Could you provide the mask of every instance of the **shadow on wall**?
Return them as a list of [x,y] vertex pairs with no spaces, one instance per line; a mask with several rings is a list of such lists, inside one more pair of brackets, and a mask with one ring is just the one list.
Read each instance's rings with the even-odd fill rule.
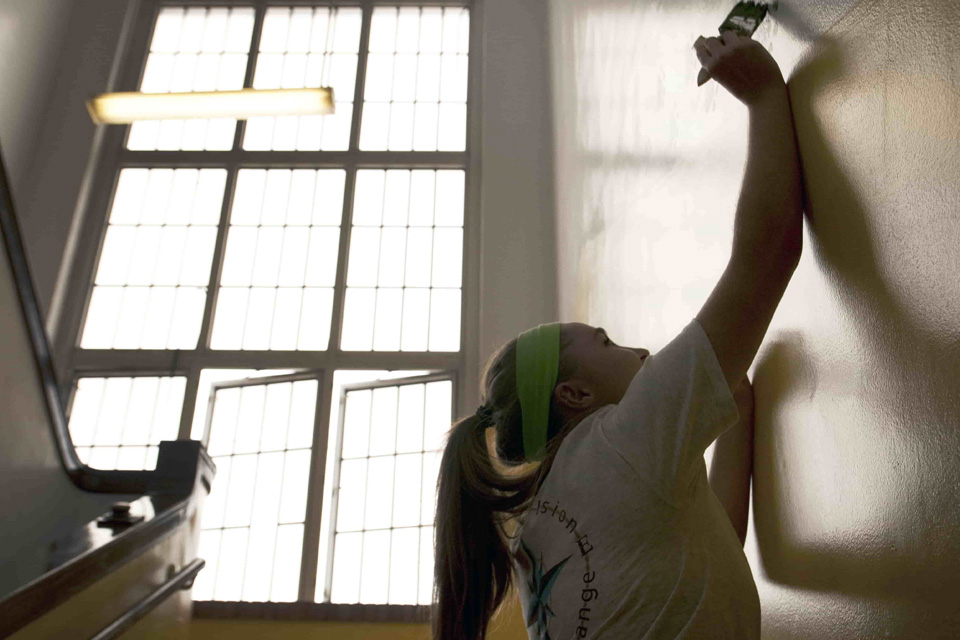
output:
[[[878,404],[878,397],[893,415],[892,424],[848,425],[881,439],[897,425],[909,445],[901,448],[888,475],[898,478],[895,496],[873,485],[864,465],[891,463],[881,458],[870,460],[841,445],[845,469],[826,469],[823,460],[800,460],[790,448],[790,440],[816,437],[816,432],[784,436],[783,429],[803,430],[812,424],[784,425],[783,407],[802,405],[807,416],[820,416],[838,441],[850,435],[834,433],[846,425],[828,415],[830,384],[821,378],[830,373],[812,361],[811,354],[823,346],[811,343],[810,331],[796,330],[796,317],[767,344],[756,361],[757,455],[754,461],[754,520],[762,564],[769,581],[804,589],[886,600],[923,599],[923,584],[934,599],[943,599],[945,589],[958,593],[958,578],[938,554],[956,535],[956,523],[946,522],[956,510],[951,491],[930,492],[910,480],[936,470],[938,462],[954,456],[947,451],[957,434],[945,431],[957,426],[958,400],[949,391],[960,377],[956,343],[947,331],[933,331],[919,323],[889,278],[875,247],[885,233],[857,186],[847,178],[835,152],[843,144],[817,126],[823,107],[817,100],[848,72],[839,42],[826,35],[818,41],[816,51],[796,68],[789,81],[804,175],[804,209],[808,232],[804,258],[794,277],[801,293],[813,277],[852,319],[859,333],[847,341],[861,345],[862,353],[842,354],[861,369],[854,402]],[[812,513],[808,491],[811,467],[826,476],[816,480],[858,492],[873,519],[841,542],[833,530],[838,504],[819,504],[823,511]],[[801,510],[817,522],[808,522],[798,531],[796,502],[807,501]],[[863,161],[885,167],[890,155]],[[881,87],[880,112],[886,116],[886,92]],[[906,262],[914,258],[904,249],[894,255]],[[923,225],[938,226],[934,216],[927,216]],[[809,318],[823,312],[813,308],[805,310]],[[947,478],[957,472],[946,468]],[[926,547],[925,540],[939,541]]]

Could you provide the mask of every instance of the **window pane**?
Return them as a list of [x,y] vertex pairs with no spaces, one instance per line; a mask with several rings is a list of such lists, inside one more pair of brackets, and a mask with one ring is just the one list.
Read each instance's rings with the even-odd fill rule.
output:
[[425,605],[429,605],[432,600],[433,574],[434,572],[434,557],[431,551],[434,547],[434,527],[420,527],[420,543],[418,588],[419,592],[418,604]]
[[371,418],[371,430],[369,455],[376,456],[395,453],[398,392],[398,387],[387,387],[374,390]]
[[449,381],[430,382],[426,386],[425,413],[425,435],[424,450],[440,450],[443,438],[450,427],[451,422],[452,392],[452,383]]
[[276,287],[278,283],[279,272],[283,239],[283,229],[275,227],[260,227],[258,237],[257,248],[253,264],[252,285],[266,287]]
[[334,290],[330,288],[306,288],[304,291],[300,323],[298,349],[303,350],[309,350],[322,351],[328,349],[331,326]]
[[465,172],[460,170],[448,170],[446,171],[437,171],[436,184],[436,194],[435,225],[445,227],[463,227],[465,180]]
[[373,349],[377,351],[400,351],[400,323],[396,321],[402,313],[403,289],[377,289],[376,318],[374,332],[374,342]]
[[[204,439],[207,411],[213,384],[217,382],[246,379],[252,377],[260,377],[268,375],[280,375],[293,373],[293,370],[266,370],[244,369],[201,369],[190,438],[200,441]],[[280,449],[284,448],[282,444],[286,441],[281,439]],[[261,450],[269,450],[269,447],[263,446]],[[271,394],[268,389],[268,403]],[[282,436],[284,439],[286,433],[284,429]],[[289,397],[286,403],[289,404]]]
[[254,528],[268,526],[276,520],[280,507],[280,501],[283,482],[284,462],[284,452],[275,452],[273,453],[265,453],[258,457],[256,487],[253,499],[253,513],[252,520]]
[[286,451],[285,458],[285,468],[279,514],[279,523],[295,523],[304,521],[307,495],[310,454],[309,450]]
[[343,350],[368,351],[372,348],[372,341],[376,296],[376,289],[370,289],[348,288],[346,292],[341,344]]
[[[261,451],[281,450],[285,448],[289,417],[292,383],[268,384],[267,389],[265,414],[268,418],[264,426],[260,447]],[[277,486],[277,494],[279,497],[279,486]]]
[[390,578],[388,604],[417,604],[417,586],[419,551],[419,528],[406,529],[392,530],[389,577]]
[[375,7],[372,19],[367,78],[365,82],[360,141],[360,150],[378,150],[463,151],[466,143],[466,112],[469,22],[469,9],[461,7]]
[[432,263],[432,275],[431,282],[434,287],[460,288],[461,283],[463,233],[461,228],[439,229],[435,230]]
[[242,349],[247,350],[264,350],[268,348],[272,329],[271,325],[276,293],[276,289],[255,287],[250,290],[244,330],[244,335]]
[[312,227],[309,234],[309,246],[306,270],[304,277],[307,286],[333,286],[335,282],[336,267],[339,248],[340,232],[339,227]]
[[325,350],[328,346],[340,236],[339,221],[342,207],[345,170],[265,170],[245,169],[239,171],[221,278],[211,343],[213,349]]
[[459,289],[433,289],[431,297],[429,351],[438,351],[457,352],[460,348],[461,297]]
[[[244,601],[253,602],[262,602],[270,600],[271,582],[273,575],[273,559],[276,554],[277,527],[258,526],[254,517],[254,523],[250,530],[247,554],[244,560],[245,567],[242,597]],[[262,471],[258,468],[258,478]]]
[[[367,456],[366,439],[371,407],[372,391],[360,391],[347,394],[348,411],[345,417],[344,442],[347,459],[341,461],[341,467],[353,481],[342,475],[338,483],[333,473],[341,452],[337,450],[336,443],[339,436],[340,414],[340,403],[335,401],[331,407],[326,467],[328,476],[326,483],[326,496],[321,515],[319,542],[321,551],[317,568],[317,589],[315,595],[316,602],[327,601],[331,595],[336,596],[337,586],[332,595],[326,591],[327,574],[332,565],[327,562],[326,551],[332,543],[336,554],[340,554],[339,540],[347,534],[336,534],[345,529],[343,521],[337,522],[337,508],[333,508],[334,487],[349,487],[358,492],[355,498],[340,498],[354,511],[354,532],[361,528],[365,510],[362,488],[366,481],[366,458],[349,458],[351,448],[360,449],[359,456]],[[349,383],[394,379],[428,374],[428,371],[347,371],[339,370],[334,372],[333,385],[333,395],[335,399],[340,397],[342,386]],[[422,418],[425,384],[400,385],[399,392],[398,418],[400,430],[406,429],[405,421],[407,417],[417,413],[415,398],[419,397],[419,417],[413,416],[417,423],[418,435],[422,430]],[[358,432],[348,425],[355,423],[358,414],[364,427],[362,432],[364,441],[359,448],[351,443],[349,434]],[[417,524],[420,518],[420,481],[418,476],[411,498],[415,504],[412,516]],[[341,569],[335,569],[332,575],[334,586],[345,578],[336,573]],[[405,473],[403,469],[395,469],[394,482],[400,483],[398,474]],[[405,460],[399,456],[395,465],[402,465]],[[419,452],[421,447],[417,444],[414,449]],[[364,408],[355,405],[359,401]],[[409,461],[405,469],[409,470]]]
[[242,148],[249,150],[347,150],[352,115],[352,106],[358,54],[361,11],[356,7],[271,7],[266,12],[260,41],[253,86],[259,89],[316,87],[332,87],[336,102],[336,114],[321,117],[305,116],[262,117],[248,121]]
[[239,455],[233,457],[231,474],[224,517],[224,527],[249,527],[252,509],[252,501],[257,461],[257,455]]
[[427,351],[430,289],[405,289],[403,314],[402,319],[401,351]]
[[398,453],[417,452],[422,451],[424,421],[424,401],[425,385],[420,384],[416,385],[406,385],[400,388],[398,415],[398,430],[397,449]]
[[114,341],[114,332],[118,318],[123,295],[123,289],[118,287],[109,287],[95,286],[90,301],[81,341],[81,348],[90,349],[103,349],[110,348]]
[[[223,543],[217,565],[220,569],[213,598],[249,601],[293,601],[297,598],[311,451],[313,420],[305,427],[310,432],[295,443],[288,439],[288,415],[291,433],[304,430],[296,424],[302,414],[315,415],[317,382],[314,378],[290,383],[253,384],[216,390],[208,450],[219,469],[201,524],[202,534],[211,539],[210,531],[222,532],[222,541],[234,536],[231,544]],[[254,375],[251,371],[205,371],[221,379]],[[223,572],[224,563],[243,567],[246,576]],[[221,585],[220,579],[235,580],[238,584],[230,587]],[[201,380],[201,390],[212,378],[208,375]],[[283,451],[292,444],[302,448]]]
[[146,445],[164,440],[177,440],[186,381],[185,377],[112,377],[108,378],[81,378],[78,382],[69,418],[68,427],[74,446],[85,447],[90,466],[100,469],[148,470],[155,468],[155,458],[148,457]]
[[366,486],[365,515],[364,524],[364,529],[380,529],[389,527],[392,519],[392,506],[394,471],[394,459],[391,455],[390,456],[373,457],[368,460],[368,476]]
[[364,532],[360,590],[360,603],[385,604],[387,600],[390,541],[390,530]]
[[[437,425],[445,417],[448,429],[452,405],[452,380],[442,380],[425,384],[407,384],[347,392],[334,530],[333,602],[338,598],[348,601],[357,590],[360,603],[414,603],[423,595],[419,581],[426,579],[432,584],[432,577],[422,573],[433,565],[422,558],[423,553],[432,556],[432,527],[434,516],[436,482],[441,451],[420,452],[425,410],[431,433],[439,432]],[[361,548],[357,559],[356,539],[350,532],[363,533]],[[397,449],[413,449],[412,453],[394,454],[394,442],[398,443]],[[413,372],[393,372],[398,376],[417,375]],[[359,571],[360,579],[344,573]],[[337,547],[346,540],[347,549]],[[322,562],[318,580],[324,575]]]
[[287,444],[287,449],[306,448],[311,446],[315,420],[315,412],[318,386],[316,380],[295,381],[292,391]]
[[[341,349],[355,351],[458,351],[460,347],[460,292],[463,263],[463,171],[399,170],[359,170],[357,178],[347,272],[347,286]],[[444,287],[441,293],[430,287]]]
[[194,348],[199,334],[216,237],[216,224],[222,202],[226,171],[222,169],[140,169],[126,168],[121,170],[110,218],[96,272],[95,284],[81,342],[81,348],[165,349],[170,348]]
[[211,340],[211,348],[236,350],[241,348],[249,289],[243,288],[232,288],[222,287],[218,294]]
[[245,557],[249,532],[248,528],[235,528],[222,530],[220,554],[218,565],[218,572],[215,583],[214,594],[214,599],[222,601],[238,601],[241,597],[242,584],[244,565],[241,559]]
[[351,287],[365,287],[376,286],[377,282],[378,261],[380,245],[380,228],[373,228],[355,227],[351,236],[350,243],[349,264],[347,276],[347,285]]
[[364,499],[366,495],[366,475],[367,459],[345,460],[341,463],[339,492],[336,525],[337,531],[349,531],[362,529],[364,517]]
[[336,535],[334,549],[333,574],[331,597],[331,603],[357,603],[359,599],[360,573],[363,533],[344,533]]
[[[139,91],[146,93],[184,92],[241,89],[254,21],[253,8],[164,7],[159,12]],[[206,119],[179,121],[140,121],[131,125],[127,148],[134,150],[220,150],[232,148],[236,119],[222,119],[218,122]]]
[[293,524],[279,527],[277,531],[277,537],[276,554],[274,562],[274,572],[271,591],[271,601],[278,602],[296,602],[298,590],[303,532],[303,524]]
[[360,391],[348,392],[346,398],[346,410],[344,418],[343,439],[341,454],[343,458],[364,457],[368,455],[368,448],[371,412],[372,391]]
[[272,322],[270,349],[275,350],[294,350],[298,347],[296,341],[299,325],[303,288],[279,288],[276,295],[274,315]]
[[304,285],[308,252],[308,244],[310,237],[310,227],[287,227],[284,232],[282,246],[283,246],[278,276],[278,285],[300,287]]
[[431,268],[433,233],[431,228],[412,228],[408,230],[405,272],[405,287],[429,287],[431,283]]
[[392,527],[419,525],[420,516],[421,474],[422,454],[399,455],[396,459],[396,466],[393,505],[393,512]]
[[117,330],[113,345],[117,349],[136,349],[140,344],[140,339],[143,334],[143,327],[147,314],[147,300],[150,294],[150,287],[123,287],[123,301],[120,306],[120,316],[117,322]]
[[234,453],[252,453],[258,451],[262,424],[265,418],[264,409],[266,390],[264,386],[258,385],[241,388],[239,411],[237,417]]
[[440,458],[440,452],[436,451],[423,454],[423,470],[421,490],[421,515],[420,524],[434,524],[436,503],[436,492]]

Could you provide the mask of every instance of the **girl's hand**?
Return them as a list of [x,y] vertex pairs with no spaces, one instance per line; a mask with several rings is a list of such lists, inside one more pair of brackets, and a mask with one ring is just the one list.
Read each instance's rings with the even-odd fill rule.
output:
[[768,92],[786,87],[781,72],[776,62],[767,50],[759,43],[734,31],[726,31],[719,37],[705,38],[701,35],[694,44],[697,57],[702,66],[709,71],[714,80],[723,86],[735,97],[749,107],[755,104]]

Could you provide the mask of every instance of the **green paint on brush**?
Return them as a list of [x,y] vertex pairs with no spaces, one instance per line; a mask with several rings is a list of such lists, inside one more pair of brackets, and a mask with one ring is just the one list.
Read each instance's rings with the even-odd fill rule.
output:
[[[773,2],[758,2],[750,0],[744,0],[737,3],[720,26],[718,30],[721,35],[726,31],[733,31],[750,38],[760,25],[770,9],[777,10],[780,0],[773,0]],[[698,74],[697,85],[701,86],[711,79],[711,74],[703,67]]]
[[[746,0],[738,3],[726,18],[719,28],[721,34],[726,31],[735,31],[747,37],[751,37],[766,16],[770,7],[769,3]],[[773,2],[773,8],[775,11],[779,2]]]

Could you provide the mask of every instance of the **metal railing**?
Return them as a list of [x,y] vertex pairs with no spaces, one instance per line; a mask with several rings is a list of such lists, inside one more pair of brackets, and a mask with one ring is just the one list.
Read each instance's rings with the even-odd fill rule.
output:
[[110,640],[119,636],[170,596],[178,590],[191,588],[196,575],[205,565],[205,560],[197,558],[171,577],[158,588],[140,601],[113,622],[91,638],[91,640]]

